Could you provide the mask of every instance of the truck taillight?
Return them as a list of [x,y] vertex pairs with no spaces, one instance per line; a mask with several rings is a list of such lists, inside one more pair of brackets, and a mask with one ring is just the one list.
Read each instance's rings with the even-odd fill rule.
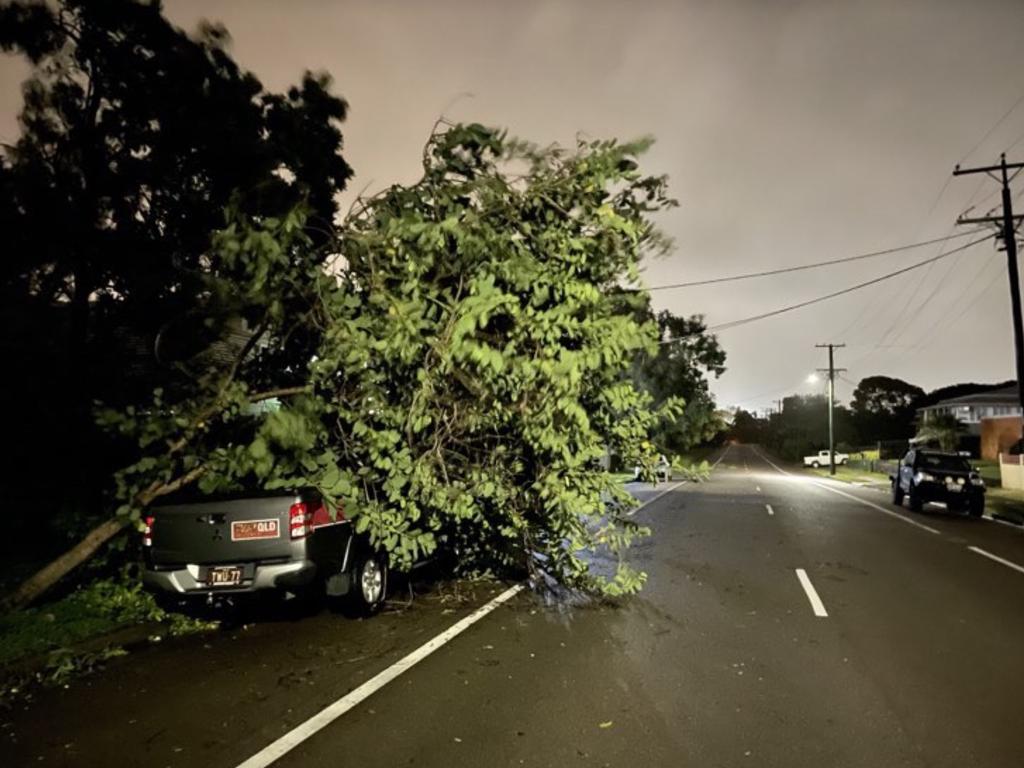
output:
[[142,543],[144,547],[152,547],[152,531],[155,519],[155,516],[148,516],[144,518],[144,525]]
[[289,518],[290,538],[297,539],[303,538],[312,532],[313,524],[313,512],[305,502],[297,502],[290,507],[289,514]]

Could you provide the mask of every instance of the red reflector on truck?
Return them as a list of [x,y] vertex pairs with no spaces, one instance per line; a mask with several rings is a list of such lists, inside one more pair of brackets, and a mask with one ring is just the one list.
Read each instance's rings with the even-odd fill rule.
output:
[[290,507],[289,514],[289,521],[290,537],[293,539],[303,538],[312,532],[313,524],[313,513],[305,502],[297,502]]
[[152,528],[155,520],[155,516],[148,516],[144,518],[144,525],[142,543],[144,547],[152,547]]

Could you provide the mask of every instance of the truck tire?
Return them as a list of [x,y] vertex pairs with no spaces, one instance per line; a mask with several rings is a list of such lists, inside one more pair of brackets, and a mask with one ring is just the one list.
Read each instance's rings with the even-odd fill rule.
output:
[[981,517],[984,512],[984,498],[970,499],[967,510],[970,515],[974,517]]
[[892,483],[892,500],[894,505],[898,506],[902,506],[904,498],[904,492],[897,480]]
[[915,512],[923,512],[923,502],[919,495],[914,490],[912,484],[909,493],[909,505],[911,510]]
[[812,468],[816,468],[814,469],[820,468],[820,463],[816,460],[811,463]]
[[348,595],[348,606],[354,614],[361,616],[370,616],[379,611],[386,597],[388,572],[387,559],[381,552],[367,551],[358,556],[351,571],[351,589]]

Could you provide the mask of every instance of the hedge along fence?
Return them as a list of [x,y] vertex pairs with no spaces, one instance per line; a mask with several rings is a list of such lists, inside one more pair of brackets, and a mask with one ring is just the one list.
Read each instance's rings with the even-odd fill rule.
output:
[[899,462],[897,461],[878,460],[872,459],[868,460],[852,459],[848,461],[847,467],[854,469],[858,469],[863,471],[888,475],[895,474],[898,468]]

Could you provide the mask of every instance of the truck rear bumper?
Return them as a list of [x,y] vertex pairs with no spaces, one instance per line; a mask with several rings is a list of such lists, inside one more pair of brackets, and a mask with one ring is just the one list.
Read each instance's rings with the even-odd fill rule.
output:
[[307,586],[315,580],[317,573],[317,565],[308,559],[283,563],[263,564],[256,563],[246,568],[246,575],[241,584],[219,587],[210,585],[201,579],[204,566],[188,565],[182,568],[169,570],[158,570],[147,568],[143,571],[143,583],[147,588],[157,591],[179,595],[234,594],[276,589],[288,590]]

